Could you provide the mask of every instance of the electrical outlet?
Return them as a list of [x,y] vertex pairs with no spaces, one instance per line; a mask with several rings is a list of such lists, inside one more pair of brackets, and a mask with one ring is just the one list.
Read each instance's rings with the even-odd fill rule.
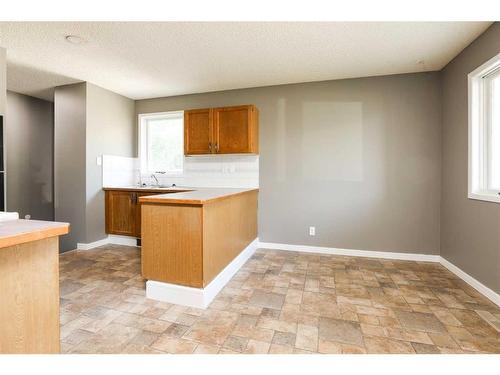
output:
[[312,226],[310,227],[309,228],[309,235],[311,236],[315,236],[315,228],[316,227]]

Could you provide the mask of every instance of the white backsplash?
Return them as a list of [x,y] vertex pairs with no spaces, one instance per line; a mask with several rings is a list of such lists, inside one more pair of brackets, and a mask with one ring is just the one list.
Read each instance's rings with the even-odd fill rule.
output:
[[115,187],[136,185],[139,179],[139,162],[138,158],[125,157],[109,155],[102,155],[102,175],[103,187]]
[[[259,156],[255,155],[213,155],[215,156],[184,157],[184,174],[173,176],[158,174],[155,175],[161,184],[166,185],[175,184],[179,186],[255,188],[259,187]],[[139,184],[139,178],[142,183],[151,184],[156,183],[150,174],[143,174],[139,177],[139,160],[135,158],[111,157],[103,155],[103,185],[107,187],[127,186]]]

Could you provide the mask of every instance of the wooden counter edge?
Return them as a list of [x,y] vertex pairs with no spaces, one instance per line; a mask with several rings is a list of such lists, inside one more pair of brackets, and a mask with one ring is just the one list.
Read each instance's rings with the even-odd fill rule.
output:
[[139,197],[139,202],[142,204],[161,204],[194,205],[203,205],[215,202],[248,193],[258,191],[260,189],[256,188],[239,192],[231,193],[207,199],[185,199],[170,197],[163,198],[156,196]]
[[39,240],[51,237],[63,235],[69,233],[70,224],[66,223],[56,227],[47,228],[28,232],[0,238],[0,252],[2,248],[3,248]]
[[101,189],[104,191],[120,191],[129,192],[160,193],[178,193],[194,191],[191,189],[181,189],[175,188],[177,189],[165,188],[156,188],[126,187],[105,187]]

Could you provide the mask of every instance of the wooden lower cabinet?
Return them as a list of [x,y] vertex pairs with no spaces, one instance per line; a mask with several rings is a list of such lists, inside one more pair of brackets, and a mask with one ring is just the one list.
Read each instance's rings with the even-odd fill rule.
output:
[[105,194],[105,230],[107,234],[113,234],[141,238],[141,208],[138,199],[142,196],[147,196],[166,193],[166,191],[150,191],[146,192],[142,191],[118,190],[113,190],[106,187]]
[[137,230],[137,210],[140,213],[137,202],[137,193],[128,191],[117,191],[111,190],[105,192],[105,217],[106,233],[129,236],[136,236],[137,232],[140,232],[140,222],[139,225],[139,230]]

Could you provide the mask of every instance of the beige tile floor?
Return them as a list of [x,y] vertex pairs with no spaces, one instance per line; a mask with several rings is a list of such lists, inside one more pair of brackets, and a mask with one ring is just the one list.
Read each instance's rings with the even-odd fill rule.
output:
[[71,252],[61,256],[61,350],[65,353],[323,353],[500,353],[500,309],[438,264],[323,255],[267,250],[258,250],[221,292],[207,310],[201,310],[145,299],[145,282],[140,275],[140,251],[133,247],[111,245],[84,252]]

